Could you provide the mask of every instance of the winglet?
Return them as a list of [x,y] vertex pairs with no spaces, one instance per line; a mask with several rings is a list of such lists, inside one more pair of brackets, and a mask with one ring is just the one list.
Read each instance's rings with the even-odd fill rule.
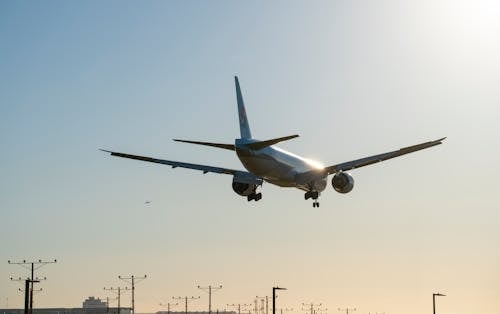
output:
[[235,76],[235,82],[237,101],[238,110],[240,127],[240,132],[241,138],[246,139],[250,139],[252,138],[250,129],[247,117],[243,99],[240,87],[239,81],[237,76]]

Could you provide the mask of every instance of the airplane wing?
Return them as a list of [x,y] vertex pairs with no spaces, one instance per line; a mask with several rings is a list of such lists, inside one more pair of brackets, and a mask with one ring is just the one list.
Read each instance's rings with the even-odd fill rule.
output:
[[414,152],[434,146],[442,144],[446,137],[440,139],[419,144],[403,148],[393,151],[381,154],[363,158],[331,166],[324,169],[329,174],[333,174],[341,171],[345,171],[354,169],[369,165]]
[[203,171],[204,175],[209,172],[221,174],[236,175],[243,177],[253,177],[257,179],[259,178],[248,172],[243,171],[224,168],[195,164],[174,161],[159,159],[148,157],[128,154],[101,149],[99,150],[109,153],[113,156],[132,159],[162,164],[171,166],[173,168],[177,168],[177,167]]

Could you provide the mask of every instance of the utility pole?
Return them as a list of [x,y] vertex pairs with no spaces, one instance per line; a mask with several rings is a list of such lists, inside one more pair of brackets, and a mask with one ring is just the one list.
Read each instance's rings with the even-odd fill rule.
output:
[[304,303],[302,303],[302,306],[305,307],[309,307],[305,309],[303,308],[301,309],[304,310],[309,310],[310,312],[310,314],[314,314],[317,308],[318,310],[321,305],[322,307],[322,303],[316,304],[315,304],[312,302],[308,304]]
[[128,287],[123,288],[123,289],[120,287],[112,287],[108,288],[104,287],[103,289],[106,291],[110,291],[116,294],[118,303],[117,306],[117,314],[121,314],[121,294],[123,291],[124,290],[128,290]]
[[338,311],[344,311],[347,313],[345,314],[349,314],[349,311],[356,311],[356,308],[343,308],[345,309],[338,308]]
[[[40,281],[36,280],[34,276],[34,271],[48,264],[55,263],[58,261],[55,259],[52,261],[43,261],[40,259],[37,261],[27,261],[25,260],[17,262],[13,262],[9,260],[8,259],[8,264],[15,264],[27,269],[31,271],[29,299],[29,313],[27,314],[32,314],[33,308],[33,284]],[[29,266],[27,265],[31,265],[31,267]]]
[[143,280],[147,278],[147,276],[145,275],[141,277],[137,277],[133,275],[132,275],[128,277],[126,277],[118,276],[118,278],[128,283],[131,283],[132,295],[132,313],[130,314],[135,314],[135,283],[138,283]]
[[163,306],[167,306],[167,314],[170,314],[170,308],[174,306],[178,305],[178,303],[173,304],[169,302],[166,303],[168,304],[161,303],[158,305]]
[[222,285],[220,285],[217,287],[213,287],[210,285],[207,287],[202,287],[198,285],[198,289],[200,289],[206,291],[208,290],[209,296],[209,307],[208,314],[211,314],[211,300],[212,290],[216,290],[215,291],[222,289]]
[[237,306],[238,308],[238,314],[241,314],[241,307],[247,307],[252,305],[250,304],[243,304],[237,303],[239,304],[227,304],[228,307],[233,307]]
[[190,297],[186,296],[184,297],[172,297],[172,299],[177,300],[184,300],[185,302],[185,314],[189,313],[188,312],[188,301],[192,301],[198,299],[200,299],[200,296],[196,297],[192,296]]

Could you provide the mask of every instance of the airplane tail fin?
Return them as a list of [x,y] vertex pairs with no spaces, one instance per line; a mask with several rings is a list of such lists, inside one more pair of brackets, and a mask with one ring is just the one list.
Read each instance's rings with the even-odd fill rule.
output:
[[242,139],[250,139],[252,138],[250,129],[247,117],[243,99],[239,83],[238,77],[236,76],[235,75],[235,80],[236,92],[238,109],[240,128],[240,134]]

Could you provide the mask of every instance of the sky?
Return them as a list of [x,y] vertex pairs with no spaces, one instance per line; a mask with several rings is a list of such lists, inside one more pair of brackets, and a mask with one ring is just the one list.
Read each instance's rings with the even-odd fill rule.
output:
[[[430,313],[433,293],[447,294],[438,300],[438,313],[500,313],[500,203],[498,194],[500,147],[500,89],[500,3],[486,0],[358,1],[6,1],[0,2],[0,282],[0,307],[23,307],[22,287],[8,278],[28,276],[27,270],[6,261],[58,259],[37,271],[36,276],[47,277],[35,299],[35,307],[79,307],[87,296],[112,296],[102,288],[125,285],[117,276],[149,276],[136,287],[136,312],[154,312],[177,296],[201,296],[189,309],[207,310],[207,294],[196,286],[224,285],[213,297],[213,309],[224,309],[228,303],[253,303],[255,296],[270,295],[275,284],[289,289],[279,293],[278,307],[294,307],[292,313],[304,313],[301,303],[321,303],[332,314],[344,307],[357,307],[357,313]],[[176,138],[231,143],[239,136],[233,76],[238,74],[253,135],[261,140],[300,133],[300,137],[279,146],[330,165],[446,136],[443,145],[351,172],[356,183],[352,192],[341,196],[329,186],[320,196],[321,208],[313,208],[300,191],[263,184],[261,202],[250,202],[231,191],[231,177],[115,158],[97,150],[101,148],[173,160],[243,169],[236,156],[229,151],[172,142]],[[130,295],[123,295],[122,304],[128,305]]]

